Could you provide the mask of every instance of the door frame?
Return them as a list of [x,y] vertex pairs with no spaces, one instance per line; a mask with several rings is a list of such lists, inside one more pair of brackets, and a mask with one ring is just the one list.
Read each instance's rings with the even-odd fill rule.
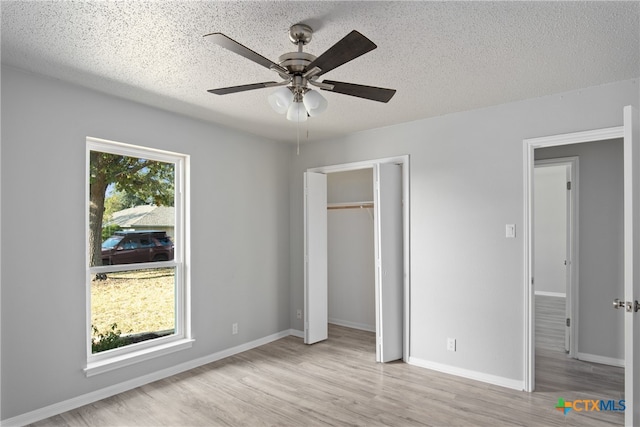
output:
[[384,164],[388,163],[402,165],[402,196],[403,204],[402,208],[403,232],[403,269],[404,273],[403,280],[403,353],[402,361],[407,362],[410,354],[410,292],[411,286],[410,263],[411,258],[410,253],[410,174],[409,155],[398,156],[332,165],[309,168],[306,172],[322,173],[327,174],[331,173],[353,171],[363,169],[375,168],[379,164]]
[[[527,139],[523,139],[524,203],[524,269],[524,333],[525,337],[524,344],[524,391],[533,392],[535,388],[535,313],[533,275],[533,177],[535,159],[533,151],[537,148],[541,148],[582,143],[620,139],[624,138],[624,126],[613,127]],[[625,168],[624,175],[630,174],[633,172]],[[625,217],[630,214],[625,206]],[[628,155],[625,151],[624,156]]]
[[640,269],[640,257],[638,256],[640,244],[640,234],[638,224],[640,216],[640,188],[639,184],[640,164],[640,117],[636,106],[626,106],[623,111],[624,143],[624,255],[624,295],[625,305],[624,322],[625,352],[625,398],[627,406],[625,413],[625,425],[637,425],[640,421],[640,378],[638,374],[640,363],[640,314],[633,304],[637,305],[640,298],[640,281],[637,276]]
[[[569,344],[567,349],[570,357],[577,358],[579,314],[579,200],[579,156],[534,160],[534,169],[538,167],[563,166],[568,167],[568,175],[565,179],[572,184],[566,195],[566,261],[569,265],[565,272],[566,294],[566,309],[567,315],[570,320],[570,326],[565,329],[565,346],[568,337]],[[532,251],[534,242],[532,236],[531,243]],[[532,213],[534,208],[532,199]],[[532,214],[531,221],[535,219]]]

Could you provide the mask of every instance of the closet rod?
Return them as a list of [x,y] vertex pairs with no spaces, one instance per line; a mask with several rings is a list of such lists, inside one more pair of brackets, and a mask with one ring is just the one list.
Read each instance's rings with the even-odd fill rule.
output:
[[327,209],[329,210],[338,209],[356,209],[369,208],[373,208],[374,206],[373,202],[362,202],[364,203],[359,203],[339,204],[327,205]]

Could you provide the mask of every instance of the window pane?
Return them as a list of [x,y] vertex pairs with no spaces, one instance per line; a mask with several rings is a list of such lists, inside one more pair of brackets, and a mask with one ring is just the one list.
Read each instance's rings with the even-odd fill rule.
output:
[[165,261],[174,259],[175,201],[174,195],[175,183],[175,164],[152,160],[91,150],[89,169],[89,251],[90,267],[105,265],[126,264],[146,262]]
[[92,352],[95,353],[130,344],[173,334],[175,330],[175,268],[135,270],[102,274],[92,280],[91,289]]

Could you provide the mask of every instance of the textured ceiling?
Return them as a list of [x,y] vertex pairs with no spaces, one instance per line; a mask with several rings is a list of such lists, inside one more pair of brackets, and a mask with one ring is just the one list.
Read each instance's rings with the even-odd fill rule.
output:
[[272,1],[250,2],[186,1],[1,1],[1,38],[3,63],[75,83],[154,106],[255,133],[274,140],[295,141],[296,126],[270,109],[265,97],[274,89],[263,89],[221,96],[206,93],[207,89],[279,79],[276,73],[208,42],[202,35],[220,31],[275,62],[282,53],[296,50],[288,39],[288,26],[302,21],[314,29],[313,41],[304,50],[318,56],[354,28],[372,40],[379,48],[330,72],[320,78],[398,89],[394,98],[386,104],[323,91],[330,104],[327,112],[300,125],[303,133],[308,129],[310,141],[353,132],[617,81],[640,76],[640,2],[386,2]]

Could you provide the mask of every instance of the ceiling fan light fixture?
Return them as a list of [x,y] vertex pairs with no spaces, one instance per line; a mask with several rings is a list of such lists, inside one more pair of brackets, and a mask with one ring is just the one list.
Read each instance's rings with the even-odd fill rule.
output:
[[303,99],[303,103],[308,114],[312,117],[318,116],[326,110],[328,106],[328,102],[319,92],[312,90],[308,90],[304,95]]
[[318,116],[328,108],[328,102],[318,91],[311,90],[307,85],[340,94],[386,103],[393,97],[396,91],[392,89],[327,80],[317,81],[320,76],[355,59],[377,47],[372,41],[355,30],[353,30],[319,56],[315,56],[303,51],[303,47],[311,41],[313,31],[308,25],[299,23],[290,27],[290,39],[297,47],[297,51],[286,53],[280,56],[278,64],[221,33],[212,33],[205,35],[212,42],[219,46],[277,73],[282,80],[280,82],[268,81],[208,90],[209,94],[224,95],[258,89],[282,86],[268,96],[268,102],[277,113],[286,115],[288,120],[298,122],[306,121],[310,117]]
[[287,120],[297,122],[303,122],[307,120],[307,111],[304,106],[302,102],[293,102],[290,106],[287,111],[287,117],[286,115]]
[[294,97],[293,93],[291,91],[288,87],[281,87],[276,90],[268,96],[268,101],[270,105],[277,113],[281,114],[285,114],[288,110],[292,104]]

